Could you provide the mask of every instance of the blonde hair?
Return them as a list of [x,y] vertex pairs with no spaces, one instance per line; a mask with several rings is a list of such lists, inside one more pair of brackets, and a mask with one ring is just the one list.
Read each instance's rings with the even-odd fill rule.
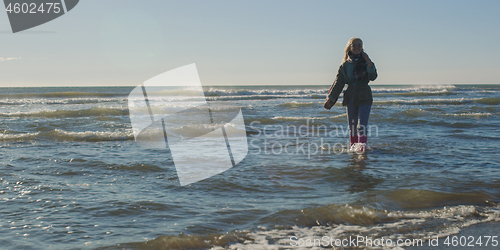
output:
[[349,52],[352,45],[355,41],[361,41],[359,42],[363,43],[361,39],[358,37],[354,37],[350,39],[347,44],[345,50],[345,55],[342,63],[343,63],[347,61],[349,56],[348,55]]

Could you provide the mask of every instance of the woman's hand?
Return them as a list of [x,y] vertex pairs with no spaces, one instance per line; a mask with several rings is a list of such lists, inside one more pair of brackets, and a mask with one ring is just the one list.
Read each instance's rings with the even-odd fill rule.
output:
[[324,104],[324,108],[328,110],[330,110],[335,104],[336,103],[329,98],[327,98]]
[[367,63],[367,66],[370,68],[374,67],[373,66],[372,62],[371,61],[371,60],[367,54],[363,51],[362,54],[363,57]]

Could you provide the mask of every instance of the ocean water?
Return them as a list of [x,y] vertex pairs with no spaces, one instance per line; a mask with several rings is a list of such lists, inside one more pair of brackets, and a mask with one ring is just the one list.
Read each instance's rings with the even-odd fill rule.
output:
[[[148,148],[135,141],[129,116],[127,97],[133,87],[0,88],[0,247],[4,249],[318,249],[325,247],[354,247],[350,245],[332,245],[335,241],[358,237],[376,240],[422,240],[424,246],[433,239],[455,235],[473,225],[500,222],[500,85],[472,85],[390,86],[373,85],[374,100],[369,125],[368,151],[361,154],[349,152],[345,108],[337,104],[328,112],[322,107],[328,86],[288,86],[204,87],[204,93],[208,101],[241,109],[245,123],[246,132],[249,152],[241,162],[229,170],[204,180],[184,186],[180,185],[170,149]],[[177,128],[188,134],[194,129],[187,124]],[[500,228],[489,235],[500,237]]]

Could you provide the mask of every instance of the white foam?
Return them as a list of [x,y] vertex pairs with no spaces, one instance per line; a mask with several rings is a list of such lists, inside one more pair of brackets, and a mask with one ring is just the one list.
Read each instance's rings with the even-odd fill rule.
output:
[[270,119],[277,120],[316,120],[320,120],[331,119],[345,117],[348,115],[345,113],[341,114],[332,116],[312,117],[302,117],[284,116],[276,116]]
[[448,90],[457,88],[456,86],[452,85],[411,85],[405,86],[391,87],[380,85],[372,85],[372,91],[377,92],[434,92],[432,93],[439,92],[447,92]]
[[468,103],[482,99],[480,98],[455,98],[447,99],[425,98],[421,98],[419,99],[394,99],[383,101],[374,101],[374,104],[427,104],[455,104]]
[[476,117],[490,116],[494,114],[488,113],[483,113],[477,112],[475,113],[468,113],[452,114],[443,114],[443,116],[455,116]]
[[9,134],[1,133],[0,136],[0,140],[10,140],[19,139],[23,139],[31,137],[34,137],[40,134],[40,132],[37,132],[33,133],[27,133],[13,134]]
[[131,130],[123,131],[84,131],[80,132],[66,131],[59,129],[55,129],[54,132],[55,134],[64,138],[68,138],[87,139],[91,138],[100,139],[124,139],[133,137],[133,133]]
[[[391,222],[381,223],[374,225],[367,226],[361,225],[348,225],[340,224],[328,226],[324,226],[300,227],[296,226],[286,229],[266,229],[261,227],[259,231],[251,232],[247,235],[255,240],[236,244],[229,246],[229,249],[283,249],[287,248],[300,249],[324,249],[325,246],[306,246],[300,247],[291,245],[297,243],[299,239],[303,242],[314,242],[318,243],[324,237],[335,239],[346,239],[350,236],[366,236],[373,239],[391,239],[393,243],[397,243],[397,239],[405,239],[426,241],[437,236],[440,238],[459,233],[462,228],[481,223],[500,220],[500,206],[493,208],[489,208],[485,211],[481,212],[474,206],[470,206],[460,205],[461,206],[448,207],[427,211],[406,212],[402,211],[388,212],[387,216],[396,220]],[[402,249],[395,244],[392,246],[386,246],[383,249]],[[381,249],[362,245],[358,248],[377,249]],[[448,225],[443,229],[442,225]],[[211,249],[223,249],[215,247]],[[439,221],[437,226],[435,220]]]

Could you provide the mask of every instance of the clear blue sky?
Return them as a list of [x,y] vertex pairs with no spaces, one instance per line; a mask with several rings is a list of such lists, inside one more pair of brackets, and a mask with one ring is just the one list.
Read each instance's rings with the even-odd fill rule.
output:
[[378,1],[292,0],[175,0],[82,0],[75,8],[60,18],[29,30],[12,34],[6,12],[0,11],[0,87],[17,86],[96,86],[137,85],[150,78],[165,71],[196,62],[203,85],[224,85],[331,84],[343,57],[343,51],[349,38],[359,35],[364,41],[365,49],[377,66],[379,74],[376,84],[443,84],[466,83],[500,83],[500,48],[496,45],[500,40],[500,0],[461,1],[457,0],[438,1],[434,0],[405,1],[387,0]]

